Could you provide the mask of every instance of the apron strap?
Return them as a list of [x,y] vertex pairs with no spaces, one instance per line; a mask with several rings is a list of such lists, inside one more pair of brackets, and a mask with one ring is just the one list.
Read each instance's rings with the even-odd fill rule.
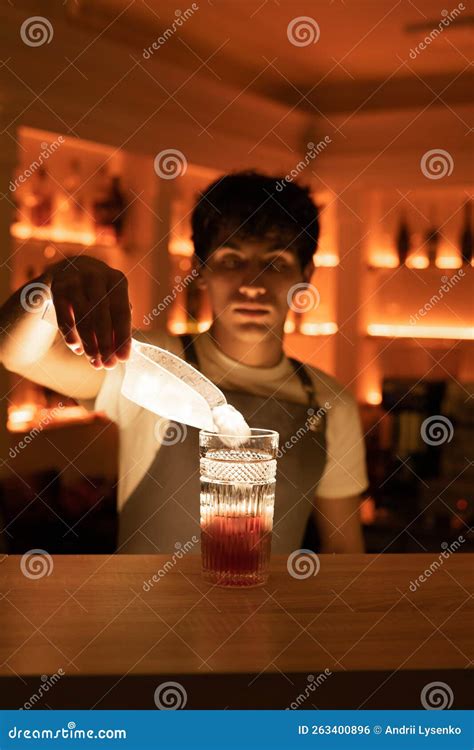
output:
[[[307,395],[309,407],[316,409],[317,405],[315,391],[312,379],[303,363],[289,356],[289,359]],[[195,367],[196,369],[200,369],[194,342],[194,338],[189,334],[184,334],[180,336],[183,347],[185,360]]]
[[304,364],[294,358],[288,357],[307,395],[308,403],[309,407],[316,409],[318,408],[313,382],[309,373]]
[[183,347],[183,351],[184,359],[190,364],[199,370],[199,364],[193,338],[190,334],[184,334],[180,336]]

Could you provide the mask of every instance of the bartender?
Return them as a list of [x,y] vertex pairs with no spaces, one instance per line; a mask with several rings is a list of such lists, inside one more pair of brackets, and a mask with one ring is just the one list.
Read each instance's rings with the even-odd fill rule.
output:
[[[316,523],[322,552],[362,552],[363,544],[359,514],[360,495],[367,487],[364,445],[355,397],[326,372],[286,356],[283,350],[284,323],[294,294],[301,293],[312,277],[319,232],[318,211],[306,187],[255,172],[239,172],[220,177],[199,195],[191,217],[196,283],[208,294],[213,316],[210,330],[195,337],[176,337],[146,329],[133,335],[185,358],[221,389],[229,402],[241,412],[250,426],[277,430],[280,440],[272,548],[275,553],[288,553],[301,548],[310,515]],[[131,310],[126,275],[96,259],[79,255],[54,264],[32,283],[53,303],[58,327],[49,325],[25,303],[28,285],[17,291],[0,310],[0,359],[6,368],[108,415],[120,428],[118,502],[120,523],[117,551],[132,553],[170,553],[199,537],[199,485],[198,430],[168,422],[125,398],[120,390],[131,345]]]

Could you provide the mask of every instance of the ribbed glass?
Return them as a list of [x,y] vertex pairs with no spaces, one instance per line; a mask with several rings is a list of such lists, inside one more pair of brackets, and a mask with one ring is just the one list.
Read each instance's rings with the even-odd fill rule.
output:
[[275,493],[276,457],[278,446],[278,433],[268,430],[252,429],[250,437],[240,447],[229,437],[204,431],[200,431],[201,525],[201,541],[203,574],[206,580],[221,586],[255,586],[264,584],[268,578]]

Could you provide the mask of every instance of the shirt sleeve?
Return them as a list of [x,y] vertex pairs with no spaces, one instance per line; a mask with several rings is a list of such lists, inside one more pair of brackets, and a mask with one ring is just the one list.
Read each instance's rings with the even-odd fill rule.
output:
[[95,398],[87,399],[76,399],[81,406],[92,412],[99,412],[103,413],[110,419],[115,422],[120,423],[120,414],[121,388],[124,372],[124,363],[118,363],[112,370],[106,370],[98,392]]
[[332,407],[327,413],[326,443],[327,447],[327,461],[322,476],[316,490],[317,496],[335,499],[359,494],[368,488],[365,448],[357,402],[349,392],[342,392],[334,399]]

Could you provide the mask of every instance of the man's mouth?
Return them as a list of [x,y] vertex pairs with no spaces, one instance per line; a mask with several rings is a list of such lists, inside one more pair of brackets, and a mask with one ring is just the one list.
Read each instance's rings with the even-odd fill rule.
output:
[[267,306],[258,305],[250,304],[238,304],[233,307],[233,312],[243,316],[254,318],[259,318],[264,317],[270,313],[271,309]]

